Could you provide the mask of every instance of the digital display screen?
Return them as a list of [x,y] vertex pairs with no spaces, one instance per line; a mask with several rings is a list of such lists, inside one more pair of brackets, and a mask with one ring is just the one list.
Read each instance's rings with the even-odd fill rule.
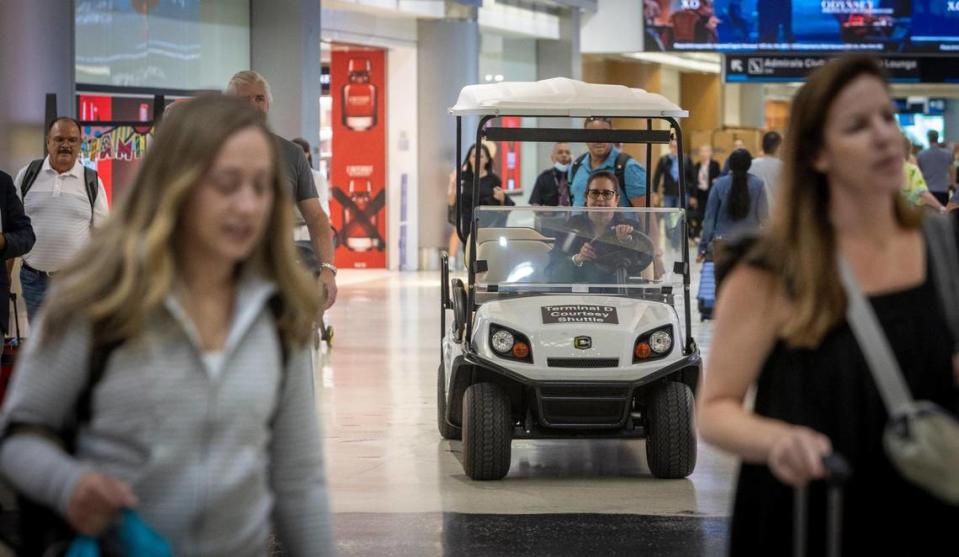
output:
[[959,52],[959,0],[644,0],[644,18],[646,23],[645,50],[744,52],[825,52],[858,50],[888,53]]

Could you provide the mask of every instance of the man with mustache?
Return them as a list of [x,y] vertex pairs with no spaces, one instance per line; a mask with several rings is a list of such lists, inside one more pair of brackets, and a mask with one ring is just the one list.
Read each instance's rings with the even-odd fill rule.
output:
[[34,161],[19,171],[15,179],[16,191],[33,226],[36,240],[32,250],[23,256],[20,277],[23,296],[31,325],[41,305],[51,277],[77,253],[89,239],[93,228],[106,219],[108,212],[107,196],[103,185],[95,171],[84,167],[78,160],[81,143],[81,131],[79,123],[72,118],[60,117],[52,122],[47,131],[47,157]]

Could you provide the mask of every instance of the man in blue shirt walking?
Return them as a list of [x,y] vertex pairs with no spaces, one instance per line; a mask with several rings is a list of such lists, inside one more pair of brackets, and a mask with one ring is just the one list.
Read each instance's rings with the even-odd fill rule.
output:
[[[646,170],[635,160],[619,150],[610,143],[586,143],[588,152],[577,158],[570,170],[569,181],[571,194],[573,198],[573,206],[585,206],[586,185],[591,174],[603,170],[612,172],[622,179],[620,187],[625,194],[619,195],[619,207],[638,207],[645,206],[646,186]],[[612,129],[612,121],[605,117],[588,117],[585,122],[585,129]]]

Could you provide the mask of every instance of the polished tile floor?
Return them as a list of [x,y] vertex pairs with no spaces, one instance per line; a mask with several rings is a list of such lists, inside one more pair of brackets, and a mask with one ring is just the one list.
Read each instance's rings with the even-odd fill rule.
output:
[[[439,353],[439,273],[342,272],[338,302],[327,318],[335,330],[334,347],[318,355],[316,375],[317,401],[324,429],[328,480],[337,526],[337,541],[342,555],[723,555],[736,463],[729,457],[701,443],[696,471],[688,479],[667,481],[652,478],[646,466],[643,441],[597,440],[586,441],[542,440],[513,441],[511,473],[500,482],[473,482],[466,477],[460,465],[461,443],[442,440],[436,430],[435,385]],[[695,308],[693,333],[704,352],[708,351],[712,324],[700,323]]]

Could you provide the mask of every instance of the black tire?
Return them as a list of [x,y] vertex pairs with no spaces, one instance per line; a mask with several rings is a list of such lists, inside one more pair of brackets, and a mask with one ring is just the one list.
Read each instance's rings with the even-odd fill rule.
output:
[[512,430],[510,400],[504,391],[498,386],[492,383],[478,383],[466,388],[463,405],[463,466],[467,476],[474,480],[500,480],[509,472],[511,457],[511,442]]
[[448,423],[446,419],[447,408],[445,388],[445,374],[442,362],[438,368],[437,391],[437,422],[439,432],[444,439],[451,440],[457,440],[461,439],[462,429]]
[[697,453],[697,443],[694,422],[694,398],[691,389],[683,383],[669,381],[654,388],[648,400],[646,454],[650,470],[656,478],[677,479],[684,478],[691,474],[695,468]]

